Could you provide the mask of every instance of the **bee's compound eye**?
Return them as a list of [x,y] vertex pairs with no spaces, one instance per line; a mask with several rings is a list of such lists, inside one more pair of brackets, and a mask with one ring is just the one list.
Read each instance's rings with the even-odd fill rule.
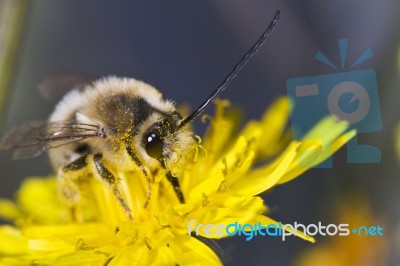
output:
[[157,159],[161,158],[163,149],[163,141],[157,133],[151,132],[146,135],[145,136],[144,140],[145,146],[146,151],[149,156],[155,159]]

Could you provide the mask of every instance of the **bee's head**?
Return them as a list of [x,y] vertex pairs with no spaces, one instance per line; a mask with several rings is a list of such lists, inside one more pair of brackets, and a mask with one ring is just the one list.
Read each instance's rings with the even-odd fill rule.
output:
[[163,168],[171,170],[172,168],[181,166],[185,161],[184,157],[188,154],[190,147],[194,142],[193,133],[186,128],[178,128],[179,122],[182,121],[182,117],[176,110],[168,114],[155,114],[149,117],[149,119],[143,124],[141,132],[137,136],[135,141],[136,145],[140,145],[139,150],[140,148],[143,157],[147,157],[149,160],[158,161],[163,167]]
[[[95,82],[93,89],[86,92],[90,97],[87,102],[90,103],[76,113],[76,118],[79,122],[95,124],[104,129],[104,137],[98,139],[92,143],[98,151],[105,155],[117,165],[131,166],[133,162],[150,170],[161,167],[169,170],[172,165],[181,160],[190,144],[194,144],[193,133],[186,127],[178,127],[183,119],[172,102],[163,98],[161,93],[153,87],[143,82],[133,79],[108,77]],[[126,153],[131,158],[125,158]]]

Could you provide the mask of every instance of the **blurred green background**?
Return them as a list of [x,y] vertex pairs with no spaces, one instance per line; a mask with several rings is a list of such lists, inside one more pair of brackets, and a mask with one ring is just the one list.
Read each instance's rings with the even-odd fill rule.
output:
[[[100,76],[108,75],[127,76],[145,81],[163,92],[164,96],[177,102],[197,106],[214,89],[240,57],[252,44],[272,18],[277,9],[281,10],[281,18],[276,29],[259,53],[242,72],[223,96],[244,109],[246,120],[259,117],[265,109],[276,97],[286,94],[286,79],[335,72],[314,59],[315,54],[319,49],[335,63],[339,63],[338,38],[349,38],[348,59],[353,62],[364,50],[370,48],[375,55],[359,66],[355,70],[374,68],[377,73],[383,127],[383,131],[359,135],[360,142],[376,146],[382,151],[382,161],[378,164],[347,164],[345,149],[334,155],[333,169],[313,169],[294,181],[279,187],[264,197],[274,219],[288,223],[299,222],[305,224],[321,222],[328,224],[340,219],[344,222],[352,221],[354,214],[362,213],[363,208],[369,209],[371,218],[362,218],[367,225],[384,224],[385,239],[366,239],[371,249],[384,250],[378,256],[344,262],[340,265],[368,265],[400,265],[399,253],[400,227],[400,173],[395,151],[395,127],[399,121],[400,99],[398,58],[400,18],[400,0],[281,1],[275,0],[161,1],[37,0],[26,1],[14,0],[1,0],[0,5],[0,50],[1,94],[6,98],[2,105],[2,133],[7,132],[14,125],[32,120],[47,119],[55,104],[42,99],[36,85],[48,74],[69,71],[83,72]],[[284,242],[273,238],[256,238],[249,242],[242,238],[235,238],[218,241],[224,251],[221,255],[225,265],[291,265],[306,250],[311,250],[336,240],[317,236],[317,244],[311,244],[295,237]],[[0,197],[12,197],[25,176],[44,176],[52,173],[45,155],[24,161],[12,161],[10,152],[1,152],[0,156],[1,180]],[[357,240],[341,240],[346,252],[363,257],[365,252],[355,248]],[[199,122],[195,124],[197,133],[201,135],[203,127]],[[10,4],[19,6],[17,11],[9,11]],[[332,248],[331,253],[339,255],[342,251]],[[347,206],[351,211],[341,212],[343,206]],[[4,45],[10,40],[14,43],[10,46]],[[321,259],[320,265],[330,265]]]

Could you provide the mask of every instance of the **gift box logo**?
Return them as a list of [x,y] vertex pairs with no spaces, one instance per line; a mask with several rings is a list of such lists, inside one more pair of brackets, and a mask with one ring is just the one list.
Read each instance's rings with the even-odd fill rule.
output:
[[[353,63],[348,67],[346,67],[346,55],[348,39],[339,39],[339,48],[342,70],[348,69],[346,72],[337,72],[330,74],[289,79],[286,83],[287,93],[294,104],[294,108],[291,114],[291,126],[294,139],[302,139],[305,133],[326,116],[330,115],[341,120],[346,120],[351,128],[357,129],[357,134],[372,132],[376,132],[382,130],[382,122],[379,104],[378,88],[375,69],[370,69],[353,71],[352,69],[372,56],[372,51],[368,49]],[[381,160],[381,154],[379,149],[373,146],[365,144],[358,144],[357,139],[356,135],[347,145],[347,163],[379,163]],[[315,57],[315,59],[336,70],[340,69],[328,59],[325,55],[318,51]],[[329,168],[333,165],[331,158],[317,167],[321,168]],[[324,143],[323,136],[321,136],[322,143]]]

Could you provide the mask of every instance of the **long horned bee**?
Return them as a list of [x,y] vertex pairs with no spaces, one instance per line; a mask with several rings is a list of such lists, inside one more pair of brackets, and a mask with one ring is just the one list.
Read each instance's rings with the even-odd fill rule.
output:
[[14,149],[14,158],[19,159],[33,157],[47,151],[52,165],[57,172],[61,198],[71,206],[72,213],[79,200],[78,179],[89,174],[109,187],[126,214],[132,220],[134,216],[119,185],[117,171],[139,171],[148,181],[148,195],[144,207],[151,198],[151,184],[155,170],[161,168],[165,170],[165,176],[171,185],[179,202],[184,203],[185,198],[180,187],[177,174],[171,168],[180,168],[184,163],[184,155],[195,141],[193,132],[186,126],[200,115],[211,102],[227,88],[230,83],[258,50],[272,31],[278,21],[280,12],[278,10],[273,19],[261,36],[240,60],[213,93],[187,117],[182,116],[171,101],[163,99],[162,94],[152,86],[132,78],[120,78],[112,76],[99,79],[95,77],[77,75],[64,78],[64,83],[59,85],[51,79],[42,83],[45,93],[51,94],[53,90],[59,93],[61,87],[68,87],[69,91],[58,104],[48,120],[30,122],[16,127],[3,137],[0,143],[0,149]]

